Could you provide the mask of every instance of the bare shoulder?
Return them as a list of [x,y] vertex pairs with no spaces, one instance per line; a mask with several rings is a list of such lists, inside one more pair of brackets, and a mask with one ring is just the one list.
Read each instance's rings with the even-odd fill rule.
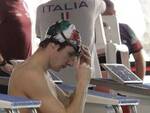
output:
[[30,79],[34,78],[35,79],[39,77],[35,77],[41,75],[42,73],[43,72],[39,69],[28,64],[21,64],[17,66],[16,66],[11,75],[11,78],[14,78],[14,80],[18,80],[18,79],[22,81],[23,80]]
[[42,71],[37,68],[24,64],[20,64],[22,65],[18,65],[14,70],[12,73],[12,74],[9,81],[9,93],[13,92],[16,93],[28,92],[32,93],[32,89],[33,89],[39,85],[44,82],[44,80]]

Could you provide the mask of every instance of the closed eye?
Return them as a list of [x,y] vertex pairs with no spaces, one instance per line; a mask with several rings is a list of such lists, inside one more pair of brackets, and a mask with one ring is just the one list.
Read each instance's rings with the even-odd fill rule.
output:
[[75,52],[71,52],[67,54],[69,54],[69,57],[75,57],[76,55],[76,53]]

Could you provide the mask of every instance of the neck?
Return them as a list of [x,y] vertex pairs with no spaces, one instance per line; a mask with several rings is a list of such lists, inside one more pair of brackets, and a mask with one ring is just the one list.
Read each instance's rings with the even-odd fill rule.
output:
[[44,48],[39,48],[34,54],[30,59],[29,57],[29,63],[30,61],[33,65],[37,66],[43,70],[46,71],[48,70],[50,66],[49,65],[49,58],[50,60],[49,55],[46,54],[45,50],[42,49]]

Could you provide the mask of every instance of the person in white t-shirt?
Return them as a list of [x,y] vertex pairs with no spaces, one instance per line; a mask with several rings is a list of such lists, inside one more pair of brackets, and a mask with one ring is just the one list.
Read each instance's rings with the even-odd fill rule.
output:
[[[36,33],[37,37],[41,39],[42,42],[43,38],[43,37],[48,26],[49,26],[54,23],[58,20],[62,19],[71,21],[72,23],[76,25],[77,28],[80,32],[82,38],[81,39],[83,44],[89,47],[90,51],[92,55],[91,62],[93,70],[92,78],[93,77],[100,77],[100,71],[98,59],[95,44],[95,36],[94,32],[95,26],[95,22],[99,14],[101,14],[105,9],[105,4],[103,0],[50,0],[50,1],[40,5],[37,9],[36,26]],[[62,72],[64,76],[64,72],[66,75],[73,74],[73,71],[69,72],[65,70]],[[70,77],[71,76],[67,76],[67,79],[73,79],[68,77]],[[74,78],[72,81],[73,82]]]

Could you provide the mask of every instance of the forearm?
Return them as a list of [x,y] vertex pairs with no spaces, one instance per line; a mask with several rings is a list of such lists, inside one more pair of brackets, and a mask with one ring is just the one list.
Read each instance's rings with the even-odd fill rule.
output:
[[135,64],[136,72],[135,72],[142,80],[144,78],[145,72],[145,62],[141,51],[133,54],[135,60]]
[[138,76],[140,78],[143,80],[144,79],[145,71],[145,62],[138,60],[136,62],[135,60],[135,65],[136,71],[135,72]]
[[76,72],[77,83],[75,93],[74,91],[74,95],[71,101],[70,100],[70,104],[67,109],[67,113],[83,113],[85,106],[86,98],[88,87],[89,81],[90,83],[91,74],[92,70],[91,69],[91,56],[89,51],[87,47],[82,46],[81,48],[80,59],[76,59],[78,60],[75,62],[74,61],[74,65],[77,71]]
[[57,96],[58,98],[62,103],[65,107],[66,109],[68,106],[70,101],[70,97],[72,94],[68,92],[63,91],[63,90],[56,85]]
[[79,82],[78,82],[75,90],[71,93],[67,93],[65,92],[57,86],[56,87],[57,95],[59,99],[62,103],[66,109],[67,113],[82,113],[83,109],[84,111],[85,100],[87,92],[87,90],[88,82],[86,81],[81,81]]
[[77,85],[76,89],[73,95],[69,105],[67,109],[67,113],[83,113],[84,108],[85,104],[86,98],[88,87],[88,83],[79,82]]

